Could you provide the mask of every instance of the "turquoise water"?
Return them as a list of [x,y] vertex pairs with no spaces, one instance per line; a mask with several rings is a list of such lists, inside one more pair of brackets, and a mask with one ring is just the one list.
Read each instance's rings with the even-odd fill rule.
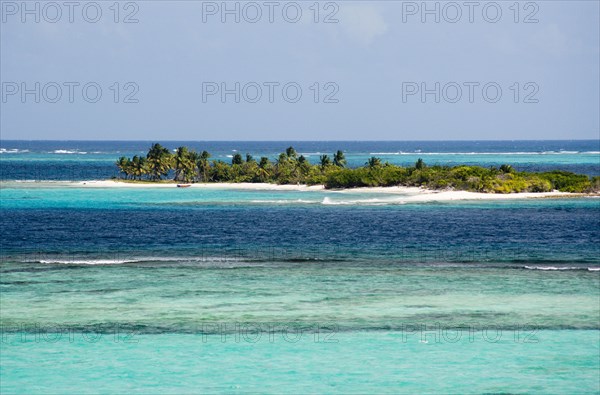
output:
[[[52,179],[66,164],[29,174],[36,155],[44,167],[52,162],[42,155],[76,155],[43,153],[38,150],[12,161],[3,158],[22,153],[3,153],[0,165],[12,175],[0,184],[0,393],[9,393],[463,393],[600,394],[600,198],[525,199],[493,201],[417,202],[412,192],[398,194],[351,191],[259,191],[206,188],[96,188],[65,182],[17,182],[13,180]],[[538,166],[565,165],[562,158],[570,158],[578,170],[595,169],[585,154],[539,154]],[[447,146],[438,142],[437,151],[462,151],[462,161],[476,145]],[[564,149],[589,152],[592,143],[565,143]],[[354,151],[382,152],[380,142]],[[508,148],[498,143],[478,150],[502,152]],[[541,147],[538,141],[535,149],[558,150],[560,142]],[[79,150],[100,151],[102,147],[81,145]],[[527,155],[513,152],[508,159]],[[62,142],[68,148],[80,143]],[[222,154],[231,147],[223,142]],[[517,143],[512,151],[525,149]]]
[[600,200],[596,197],[588,197],[576,199],[562,199],[550,202],[546,199],[519,199],[516,204],[513,200],[489,202],[475,200],[446,202],[442,201],[420,202],[414,200],[420,193],[415,189],[395,193],[354,190],[254,190],[227,188],[208,187],[177,189],[174,185],[169,188],[137,187],[113,188],[92,187],[93,182],[85,186],[76,183],[56,182],[37,182],[33,183],[3,182],[0,193],[2,197],[1,206],[7,209],[27,208],[36,209],[52,208],[125,209],[191,209],[200,207],[229,206],[297,207],[310,206],[327,206],[384,207],[388,209],[403,205],[405,209],[422,209],[429,206],[478,207],[500,208],[505,207],[528,207],[550,205],[557,207],[600,207]]
[[0,266],[0,313],[2,328],[1,393],[101,393],[241,393],[256,392],[279,393],[317,392],[336,393],[598,393],[600,332],[599,200],[592,198],[411,203],[403,196],[357,192],[216,190],[212,189],[90,188],[58,183],[2,183],[2,262]]
[[[357,332],[339,333],[317,342],[313,334],[306,334],[298,340],[290,334],[289,339],[278,333],[270,340],[265,333],[255,343],[241,337],[238,343],[233,336],[223,341],[221,336],[179,335],[175,334],[123,336],[116,341],[114,334],[93,337],[91,343],[77,333],[72,342],[64,336],[53,343],[46,341],[36,342],[32,335],[22,341],[18,338],[4,348],[1,358],[3,368],[2,393],[20,393],[26,388],[29,393],[65,392],[74,393],[263,393],[399,393],[407,394],[472,393],[596,394],[600,390],[597,373],[599,368],[598,331],[541,331],[532,334],[521,331],[519,340],[515,340],[515,331],[490,333],[487,341],[479,332],[471,340],[464,331],[457,342],[438,342],[428,333],[428,343],[422,342],[419,336],[406,335],[396,332]],[[454,339],[462,332],[449,332],[446,337]]]
[[402,329],[403,325],[441,325],[445,328],[456,328],[464,326],[513,329],[520,326],[542,329],[597,329],[600,316],[598,309],[600,272],[585,270],[546,271],[470,264],[413,264],[398,262],[381,263],[364,261],[316,262],[253,261],[241,258],[207,257],[195,260],[190,257],[160,259],[144,258],[140,262],[103,264],[89,260],[72,262],[48,261],[37,263],[5,263],[2,273],[2,323],[13,329],[67,325],[76,329],[113,330],[116,326],[151,334],[170,332],[183,333],[203,332],[204,326],[217,322],[240,323],[260,323],[335,324],[340,331]]

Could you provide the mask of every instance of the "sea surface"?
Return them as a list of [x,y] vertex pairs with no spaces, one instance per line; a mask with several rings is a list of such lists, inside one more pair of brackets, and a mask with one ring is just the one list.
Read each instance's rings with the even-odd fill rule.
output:
[[[600,199],[591,197],[495,201],[411,202],[406,196],[357,191],[268,191],[203,188],[90,188],[64,181],[102,179],[113,176],[116,157],[143,153],[152,142],[0,142],[0,200],[0,394],[13,393],[345,393],[600,394]],[[373,154],[397,164],[411,164],[420,156],[429,164],[512,164],[523,169],[563,169],[593,175],[600,174],[599,141],[530,142],[227,142],[163,143],[171,149],[183,144],[211,151],[218,160],[236,152],[274,156],[291,144],[314,160],[322,153],[344,148],[351,164],[360,165]]]
[[[540,171],[558,169],[591,175],[600,175],[600,140],[555,141],[384,141],[294,141],[288,142],[266,141],[262,142],[210,141],[203,142],[177,141],[160,142],[172,151],[183,145],[198,151],[206,150],[212,154],[212,158],[229,162],[235,153],[249,153],[258,159],[263,155],[275,161],[278,155],[291,145],[312,163],[318,163],[320,154],[331,155],[338,150],[344,150],[349,166],[363,166],[372,155],[398,165],[413,165],[419,157],[427,164],[454,165],[462,164],[488,166],[499,166],[506,163],[513,165],[517,170]],[[145,155],[154,141],[19,141],[1,140],[0,145],[0,180],[79,180],[104,179],[119,175],[115,163],[120,156]]]

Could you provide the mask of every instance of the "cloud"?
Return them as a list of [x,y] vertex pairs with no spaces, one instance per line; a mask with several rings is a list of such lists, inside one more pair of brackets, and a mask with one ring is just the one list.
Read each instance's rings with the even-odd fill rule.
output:
[[370,5],[364,5],[346,4],[340,7],[339,18],[339,22],[348,36],[357,41],[362,45],[370,45],[376,37],[383,35],[387,31],[388,27],[383,17],[378,9]]

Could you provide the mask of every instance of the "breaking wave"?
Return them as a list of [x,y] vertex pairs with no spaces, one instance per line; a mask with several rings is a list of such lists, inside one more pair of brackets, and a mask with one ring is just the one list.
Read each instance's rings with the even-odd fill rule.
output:
[[393,152],[370,152],[369,155],[420,155],[424,156],[431,155],[563,155],[568,154],[573,155],[580,154],[584,154],[588,155],[593,154],[600,154],[600,151],[572,151],[561,150],[557,151],[528,151],[506,152],[435,152],[405,152],[401,151]]
[[86,154],[88,153],[84,151],[74,150],[69,150],[59,149],[52,152],[55,154]]
[[591,267],[571,266],[523,266],[524,269],[530,270],[553,271],[573,271],[577,270],[594,271],[600,271],[600,267]]
[[25,149],[26,150],[14,149],[10,149],[0,148],[0,154],[10,154],[25,153],[30,152],[29,150]]
[[26,261],[30,263],[53,264],[78,265],[115,265],[133,263],[169,262],[207,262],[211,263],[220,262],[243,262],[248,260],[246,259],[235,257],[213,256],[193,256],[191,257],[142,257],[122,259],[107,259],[99,258],[95,259],[71,258],[52,258]]

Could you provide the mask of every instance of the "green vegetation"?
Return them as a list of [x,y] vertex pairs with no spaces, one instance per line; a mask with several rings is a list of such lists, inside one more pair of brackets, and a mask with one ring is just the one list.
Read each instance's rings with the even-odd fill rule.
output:
[[406,186],[423,187],[431,189],[452,189],[488,193],[545,192],[554,190],[583,193],[600,191],[600,177],[589,178],[588,176],[559,170],[541,173],[519,172],[506,163],[498,168],[460,165],[455,167],[443,166],[427,166],[422,159],[418,159],[414,166],[404,167],[382,162],[380,158],[372,157],[360,168],[346,168],[346,159],[342,151],[338,151],[331,156],[321,155],[317,164],[311,164],[307,158],[298,154],[293,147],[289,147],[272,162],[268,157],[262,157],[257,162],[250,153],[244,156],[236,152],[230,163],[219,160],[209,160],[211,156],[207,151],[198,153],[185,147],[178,147],[173,154],[159,144],[153,144],[145,158],[137,156],[132,158],[120,157],[116,164],[124,178],[137,181],[147,180],[157,182],[167,177],[171,177],[178,182],[248,182],[252,183],[261,182],[284,184],[324,184],[326,188],[344,188],[390,186]]

